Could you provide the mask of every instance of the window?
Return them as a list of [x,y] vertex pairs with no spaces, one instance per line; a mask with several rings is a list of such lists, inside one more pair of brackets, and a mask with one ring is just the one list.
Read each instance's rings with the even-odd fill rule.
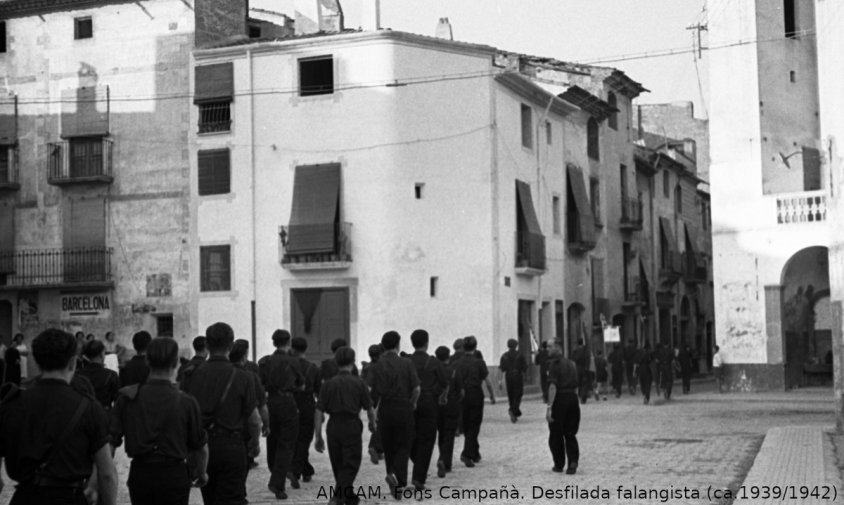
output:
[[590,179],[590,191],[591,207],[596,227],[597,226],[602,226],[601,213],[600,188],[600,182],[598,178],[592,177]]
[[678,214],[682,214],[683,210],[682,199],[682,188],[679,183],[675,189],[675,209]]
[[561,223],[560,219],[561,215],[560,213],[561,209],[560,204],[560,196],[552,196],[552,208],[553,230],[554,234],[561,234]]
[[230,153],[228,149],[220,149],[216,150],[201,150],[198,154],[198,194],[201,196],[219,194],[226,194],[230,192]]
[[249,38],[261,38],[262,34],[261,25],[259,24],[250,24],[248,28],[248,32]]
[[89,17],[74,18],[74,38],[75,40],[92,38],[93,34],[92,19],[89,15]]
[[201,280],[200,291],[206,292],[215,291],[229,291],[231,288],[230,270],[231,272],[230,257],[230,245],[221,245],[219,246],[208,246],[200,247],[200,266]]
[[424,183],[416,183],[415,186],[415,198],[418,199],[422,199],[423,195],[424,185],[425,187]]
[[522,103],[521,108],[521,130],[522,146],[530,149],[533,147],[532,130],[532,109],[528,106]]
[[334,65],[332,56],[322,56],[320,57],[303,59],[299,60],[299,92],[300,96],[311,96],[327,94],[332,94],[334,91]]
[[437,293],[437,291],[438,277],[434,276],[433,276],[431,277],[430,278],[430,283],[429,287],[430,291],[430,297],[436,297]]
[[231,130],[231,100],[224,100],[226,101],[210,102],[198,104],[199,112],[198,133],[227,132]]
[[797,22],[797,0],[784,0],[783,3],[784,27],[785,38],[797,38],[798,33]]
[[79,138],[72,138],[69,143],[70,151],[69,167],[70,177],[84,177],[100,175],[104,174],[103,155],[103,140],[99,137],[83,137]]
[[6,30],[6,21],[0,21],[0,53],[4,53],[7,51]]
[[670,175],[669,173],[666,169],[663,173],[663,189],[664,197],[669,198],[670,196]]
[[174,321],[173,314],[162,314],[156,316],[157,337],[168,337],[172,338],[174,335]]
[[194,104],[198,106],[198,133],[226,132],[231,130],[231,103],[234,99],[234,87],[233,64],[230,62],[217,64],[196,66],[195,74]]
[[701,224],[703,231],[707,230],[707,207],[705,202],[701,202]]
[[[608,118],[608,125],[611,129],[616,130],[618,129],[618,121],[617,112],[613,112]],[[609,92],[608,95],[607,101],[610,106],[617,109],[617,97],[613,92]]]
[[10,162],[10,149],[6,146],[0,146],[0,184],[11,182],[14,182],[12,175],[12,168]]
[[600,159],[599,137],[599,128],[598,121],[594,118],[589,118],[587,125],[587,152],[589,159],[598,160]]
[[546,143],[550,146],[553,142],[553,136],[552,125],[550,121],[546,121]]
[[793,70],[789,72],[789,79],[791,83],[795,83],[796,81],[796,71],[793,71]]

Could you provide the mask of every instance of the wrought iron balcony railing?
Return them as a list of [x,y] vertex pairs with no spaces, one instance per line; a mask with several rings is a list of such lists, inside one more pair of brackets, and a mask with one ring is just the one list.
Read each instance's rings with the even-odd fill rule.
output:
[[19,151],[17,146],[0,146],[0,190],[16,190],[20,189],[19,171]]
[[643,224],[643,201],[639,198],[622,197],[621,210],[620,228],[624,230],[628,230],[635,231],[642,230]]
[[527,268],[544,271],[546,268],[546,262],[545,239],[545,235],[523,231],[516,233],[516,262],[515,266],[518,268]]
[[81,183],[113,183],[112,169],[113,163],[113,140],[105,137],[96,137],[94,138],[76,138],[47,144],[50,149],[48,171],[48,183],[58,185]]
[[198,133],[208,133],[227,132],[231,130],[231,101],[225,101],[223,102],[218,102],[202,103],[198,105],[199,109]]
[[88,247],[86,248],[39,249],[34,250],[0,251],[0,287],[33,287],[101,285],[112,282],[111,258],[113,250],[107,247]]
[[683,275],[682,258],[680,253],[676,252],[667,252],[662,258],[660,263],[659,276],[661,281],[671,283],[676,281]]
[[708,274],[706,264],[695,255],[688,252],[682,253],[683,277],[685,282],[692,283],[697,283],[706,282]]
[[[292,269],[346,268],[352,263],[351,223],[344,222],[325,225],[289,225],[280,227],[279,232],[282,267]],[[327,226],[333,226],[332,234],[332,248],[323,252],[313,252],[301,253],[289,248],[290,238],[316,232],[319,233],[325,230]]]

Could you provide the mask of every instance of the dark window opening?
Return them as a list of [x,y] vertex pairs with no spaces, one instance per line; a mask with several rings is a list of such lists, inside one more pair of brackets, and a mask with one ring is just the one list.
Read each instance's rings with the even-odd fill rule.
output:
[[418,199],[422,199],[424,186],[424,183],[416,183],[415,186],[415,198]]
[[199,110],[198,133],[226,132],[231,130],[231,100],[225,100],[223,101],[202,103],[198,104]]
[[208,246],[200,247],[200,268],[201,274],[200,287],[200,291],[206,292],[215,291],[229,291],[231,287],[230,245],[222,245],[220,246]]
[[546,143],[550,146],[553,142],[553,134],[552,125],[550,121],[546,121]]
[[7,42],[6,25],[6,21],[0,21],[0,53],[5,53],[7,50]]
[[5,146],[0,146],[0,183],[13,182],[11,176],[12,175],[11,170],[10,162],[9,149]]
[[201,196],[219,194],[226,194],[230,192],[230,153],[228,149],[199,151],[198,156],[198,194]]
[[261,26],[258,24],[251,24],[248,28],[248,32],[249,38],[261,38],[262,34]]
[[561,234],[561,213],[560,196],[552,196],[552,208],[553,230],[553,234]]
[[792,71],[789,72],[789,79],[791,83],[795,83],[796,81],[796,72],[792,70]]
[[157,337],[168,337],[172,338],[174,335],[174,319],[172,314],[164,314],[160,315],[156,315]]
[[532,132],[532,111],[529,106],[522,104],[521,107],[521,135],[523,148],[524,147],[531,149],[533,145]]
[[785,38],[797,38],[798,33],[797,22],[797,10],[796,0],[783,0],[784,26]]
[[632,256],[631,251],[631,244],[628,242],[623,242],[623,248],[622,252],[623,260],[623,286],[625,299],[627,299],[631,293],[631,289],[629,275],[629,264]]
[[70,149],[70,161],[69,173],[70,177],[83,177],[101,175],[105,173],[103,162],[103,139],[99,137],[82,137],[70,139],[69,145]]
[[311,96],[327,94],[332,94],[334,91],[334,70],[333,57],[329,56],[299,60],[299,74],[300,96]]
[[436,297],[437,293],[438,281],[438,277],[434,276],[430,278],[430,296],[432,297]]
[[675,208],[677,213],[680,214],[683,212],[682,193],[682,187],[678,184],[675,189]]
[[594,118],[590,118],[587,124],[587,152],[589,159],[598,160],[600,159],[599,139],[599,128],[598,121]]
[[84,17],[82,18],[74,18],[74,40],[93,38],[92,17]]
[[600,190],[600,182],[598,178],[590,177],[590,198],[592,211],[596,227],[597,226],[602,226],[601,213]]
[[663,172],[663,192],[665,197],[668,198],[670,197],[670,175],[668,171],[667,170]]
[[[612,130],[617,130],[618,126],[618,121],[617,112],[613,112],[608,118],[608,125]],[[617,109],[617,97],[613,92],[609,92],[607,101],[610,106]]]

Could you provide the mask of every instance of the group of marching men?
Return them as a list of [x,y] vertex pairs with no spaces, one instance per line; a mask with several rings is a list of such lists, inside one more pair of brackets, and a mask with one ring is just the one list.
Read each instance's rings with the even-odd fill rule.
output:
[[[132,462],[126,484],[132,504],[187,505],[191,487],[199,487],[205,504],[242,504],[246,501],[246,477],[260,452],[260,436],[267,436],[267,462],[272,475],[267,486],[277,499],[287,499],[287,485],[295,489],[315,475],[307,456],[312,441],[317,452],[327,448],[335,481],[331,502],[357,504],[354,483],[362,457],[361,411],[367,412],[370,437],[369,455],[376,465],[383,457],[390,492],[399,499],[405,490],[424,491],[435,444],[440,448],[435,470],[440,478],[451,472],[455,437],[461,430],[466,439],[459,459],[469,468],[481,461],[478,438],[483,417],[484,384],[495,403],[486,365],[472,336],[456,340],[454,354],[445,345],[428,355],[429,335],[424,329],[411,333],[412,354],[400,353],[400,336],[395,330],[385,333],[358,377],[354,351],[339,339],[331,345],[335,356],[318,366],[306,359],[307,341],[276,329],[271,338],[277,351],[256,363],[247,362],[248,341],[235,339],[233,329],[223,322],[208,326],[205,336],[194,339],[195,358],[180,363],[178,344],[170,337],[153,338],[143,330],[132,337],[136,355],[121,367],[119,377],[105,366],[105,347],[97,340],[85,343],[81,360],[76,337],[60,329],[47,329],[32,340],[31,353],[41,373],[24,385],[6,384],[0,394],[0,462],[5,461],[7,475],[17,483],[10,505],[116,504],[118,481],[113,455],[121,444]],[[408,483],[408,459],[414,463]],[[323,420],[327,413],[328,421],[323,439]]]

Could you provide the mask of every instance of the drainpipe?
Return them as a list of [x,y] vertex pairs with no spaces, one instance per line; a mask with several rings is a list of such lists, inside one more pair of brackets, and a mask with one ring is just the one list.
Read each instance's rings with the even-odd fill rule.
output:
[[257,361],[257,317],[256,310],[257,288],[257,239],[256,176],[255,149],[255,124],[254,103],[255,99],[253,91],[254,81],[253,54],[251,49],[246,51],[248,67],[249,111],[249,143],[250,147],[249,154],[249,162],[251,173],[251,198],[252,268],[252,299],[250,304],[251,330],[251,344],[252,360]]
[[498,136],[497,119],[497,90],[494,80],[490,79],[490,85],[489,89],[490,95],[490,152],[491,156],[490,163],[491,180],[492,240],[492,263],[493,267],[492,294],[493,299],[491,306],[493,319],[492,338],[492,345],[493,357],[500,354],[499,338],[501,327],[501,310],[499,310],[501,288],[499,282],[501,270],[500,262],[500,230],[499,207],[500,203],[499,190]]
[[[536,133],[535,137],[536,147],[536,177],[537,199],[537,206],[539,209],[539,222],[543,223],[544,207],[542,204],[541,168],[540,139],[541,125],[544,124],[547,118],[555,97],[552,94],[549,98],[548,103],[542,115],[536,125]],[[538,320],[537,330],[542,327],[542,323],[541,319],[542,315],[542,274],[537,278],[537,290]],[[534,335],[538,341],[542,339],[542,334],[538,335],[534,331]],[[549,157],[547,144],[546,140],[546,161]],[[546,269],[548,268],[547,247],[546,249]]]

